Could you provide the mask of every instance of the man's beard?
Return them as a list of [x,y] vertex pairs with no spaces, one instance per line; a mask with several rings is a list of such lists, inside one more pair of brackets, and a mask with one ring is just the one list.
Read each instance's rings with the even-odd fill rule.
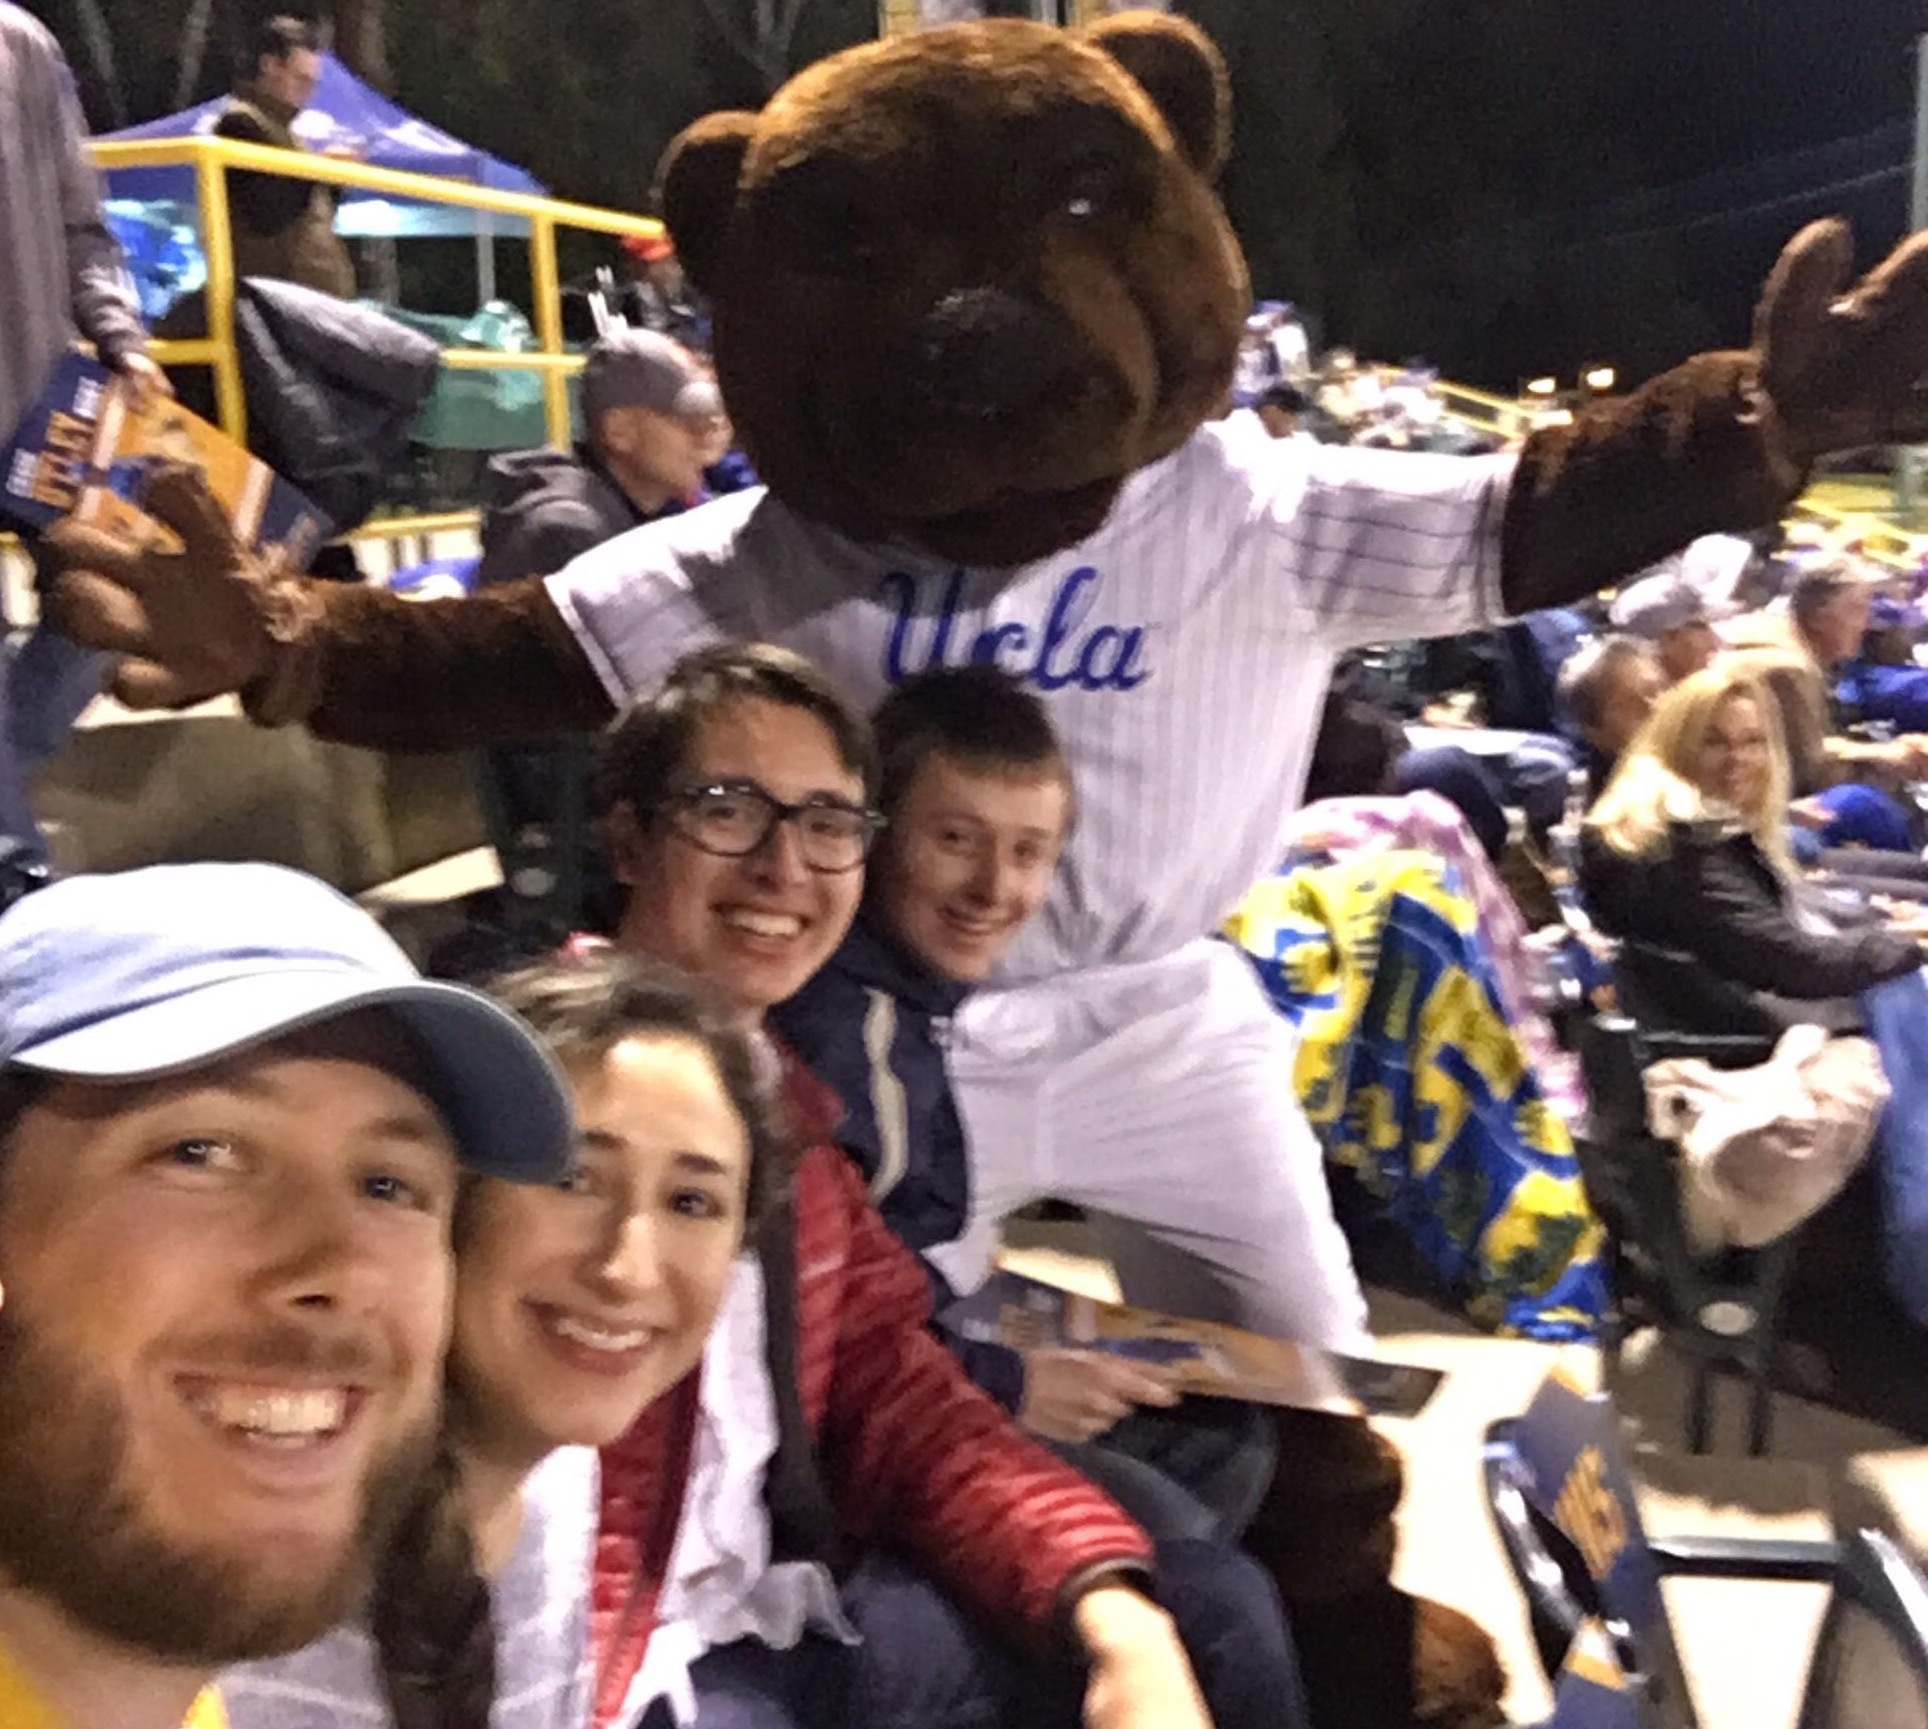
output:
[[213,1667],[278,1655],[306,1645],[359,1612],[397,1523],[415,1494],[436,1442],[432,1420],[400,1440],[375,1465],[365,1486],[361,1519],[333,1568],[291,1580],[241,1556],[169,1537],[154,1529],[136,1487],[127,1480],[125,1418],[109,1388],[59,1360],[18,1310],[12,1290],[0,1312],[0,1580],[51,1603],[74,1622],[99,1635],[169,1661]]

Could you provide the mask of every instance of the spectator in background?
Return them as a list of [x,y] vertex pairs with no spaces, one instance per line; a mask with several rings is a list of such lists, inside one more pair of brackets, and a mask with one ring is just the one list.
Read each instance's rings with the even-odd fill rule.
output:
[[708,312],[700,297],[688,282],[668,234],[625,235],[619,244],[631,276],[619,299],[619,308],[628,323],[670,338],[697,352],[707,353],[710,345]]
[[1774,700],[1788,757],[1792,796],[1820,826],[1822,844],[1833,848],[1858,844],[1893,851],[1914,851],[1906,817],[1893,795],[1903,781],[1928,773],[1928,736],[1911,732],[1885,741],[1846,737],[1833,700],[1832,681],[1837,670],[1859,653],[1873,595],[1882,578],[1852,558],[1838,558],[1806,568],[1795,578],[1786,615],[1759,613],[1735,621],[1727,631],[1737,664],[1760,680]]
[[1278,383],[1266,389],[1255,404],[1255,410],[1269,435],[1275,439],[1311,439],[1311,435],[1302,427],[1302,419],[1308,406],[1306,395],[1294,384]]
[[87,133],[70,71],[52,34],[10,0],[0,0],[0,304],[6,315],[0,327],[0,444],[5,444],[77,335],[93,343],[106,364],[140,389],[167,393],[166,377],[146,353],[146,336],[120,251],[101,213],[98,177],[87,154]]
[[[263,277],[293,282],[343,299],[353,299],[358,285],[347,245],[334,231],[336,194],[321,183],[267,173],[233,172],[227,177],[236,278]],[[251,58],[214,130],[216,136],[289,150],[303,149],[292,127],[313,98],[322,64],[314,27],[300,19],[281,15],[264,22],[251,38]]]
[[1564,668],[1558,686],[1559,703],[1582,741],[1589,804],[1598,799],[1617,764],[1668,682],[1655,648],[1632,635],[1612,635],[1582,649]]
[[1304,322],[1290,302],[1260,301],[1247,319],[1234,381],[1234,400],[1242,405],[1255,405],[1270,386],[1303,380],[1311,370],[1310,344]]
[[1629,584],[1613,601],[1609,619],[1615,630],[1651,644],[1666,685],[1678,683],[1709,665],[1723,645],[1713,623],[1721,612],[1674,567]]
[[1305,805],[1332,798],[1379,795],[1390,790],[1393,765],[1408,750],[1401,715],[1401,694],[1392,681],[1369,665],[1359,653],[1342,657],[1328,686],[1301,797]]
[[[727,456],[730,431],[717,386],[688,351],[658,332],[618,326],[589,350],[579,390],[585,438],[571,452],[544,448],[494,457],[487,470],[477,588],[557,572],[579,555],[639,525],[676,514],[707,497],[706,475]],[[491,838],[502,856],[505,881],[540,885],[534,905],[510,902],[511,918],[534,917],[530,931],[508,936],[509,954],[561,940],[582,916],[578,907],[543,905],[543,896],[573,868],[563,849],[577,855],[590,881],[603,888],[601,857],[576,833],[589,779],[589,754],[579,743],[496,748],[488,752]]]
[[489,462],[478,586],[553,573],[590,548],[644,523],[675,514],[704,497],[706,469],[723,458],[731,434],[717,387],[686,349],[656,331],[617,329],[591,349],[580,380],[584,440],[570,453],[545,448],[498,457]]
[[1313,400],[1322,412],[1338,426],[1350,432],[1370,425],[1383,406],[1384,390],[1377,372],[1361,363],[1351,349],[1337,348],[1328,352],[1313,386]]
[[[4,447],[77,335],[92,342],[103,361],[140,392],[169,393],[165,377],[146,352],[146,335],[118,247],[101,215],[98,178],[86,153],[86,131],[71,74],[51,33],[19,7],[0,0],[0,447]],[[25,776],[64,744],[75,720],[102,687],[107,658],[38,628],[13,645],[0,641],[0,879],[38,866],[43,850],[25,797]],[[0,880],[0,906],[9,898],[5,880]]]
[[1795,1023],[1851,1026],[1859,1012],[1844,998],[1921,965],[1919,914],[1893,925],[1876,918],[1838,929],[1802,891],[1787,846],[1788,770],[1769,694],[1748,670],[1725,659],[1665,694],[1586,820],[1580,876],[1590,913],[1604,931],[1642,946],[1622,955],[1620,971],[1638,1019],[1695,1032],[1776,1033]]
[[1924,627],[1919,607],[1886,598],[1874,600],[1861,654],[1843,669],[1835,693],[1843,705],[1864,720],[1888,725],[1902,732],[1928,732],[1928,668],[1915,661],[1915,649]]

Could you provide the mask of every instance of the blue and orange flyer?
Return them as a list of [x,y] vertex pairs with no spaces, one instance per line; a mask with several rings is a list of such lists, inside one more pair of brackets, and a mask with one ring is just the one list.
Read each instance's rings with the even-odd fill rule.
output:
[[1351,1414],[1409,1417],[1419,1414],[1445,1376],[1440,1371],[1412,1364],[1348,1356],[1265,1336],[1230,1326],[1110,1303],[1060,1289],[1006,1269],[995,1273],[979,1290],[947,1307],[939,1317],[944,1326],[965,1339],[999,1344],[1022,1351],[1045,1348],[1087,1351],[1126,1358],[1152,1370],[1176,1392]]
[[135,544],[178,545],[176,537],[141,507],[147,479],[164,464],[184,464],[198,469],[231,518],[237,539],[261,556],[294,570],[304,569],[330,528],[327,519],[302,494],[215,427],[172,400],[156,397],[137,408],[127,387],[99,362],[77,351],[66,356],[0,456],[0,513],[29,531],[43,530],[68,517]]

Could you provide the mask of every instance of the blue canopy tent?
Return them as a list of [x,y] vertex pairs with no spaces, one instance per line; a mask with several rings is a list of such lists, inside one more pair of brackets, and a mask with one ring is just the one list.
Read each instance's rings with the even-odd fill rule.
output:
[[[314,99],[294,123],[295,135],[310,150],[343,148],[372,166],[468,181],[485,188],[543,196],[547,190],[528,173],[446,133],[388,100],[356,77],[332,55],[324,55]],[[494,299],[493,237],[527,235],[525,220],[453,206],[394,200],[352,191],[345,193],[337,214],[337,231],[351,237],[476,236],[482,301]],[[155,244],[155,229],[171,230],[176,240],[196,197],[194,169],[183,165],[113,169],[106,174],[109,214],[135,262]],[[223,97],[105,137],[114,142],[192,137],[212,133],[227,102]]]
[[[294,124],[295,135],[311,150],[346,147],[360,160],[384,168],[466,180],[494,190],[544,195],[546,189],[524,170],[500,160],[409,113],[356,78],[334,55],[324,55],[314,99]],[[109,195],[130,200],[191,202],[193,195],[193,171],[186,167],[117,169],[109,175]],[[105,136],[111,141],[137,141],[211,134],[227,102],[220,98],[169,116]]]

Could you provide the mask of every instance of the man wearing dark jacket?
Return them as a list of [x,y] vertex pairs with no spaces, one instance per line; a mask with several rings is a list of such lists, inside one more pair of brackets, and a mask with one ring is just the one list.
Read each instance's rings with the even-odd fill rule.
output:
[[[357,286],[353,263],[345,243],[334,231],[335,193],[318,182],[268,173],[236,171],[228,179],[235,276],[287,280],[344,299],[353,299]],[[322,63],[312,25],[285,15],[263,23],[252,41],[252,58],[214,129],[216,136],[293,151],[303,149],[292,128],[313,98]]]
[[[579,388],[585,439],[571,451],[542,448],[495,457],[487,471],[477,588],[520,579],[531,571],[556,572],[584,552],[645,523],[673,516],[717,491],[736,490],[749,482],[722,467],[730,433],[718,390],[686,349],[661,333],[625,327],[613,331],[589,350]],[[511,944],[554,942],[577,923],[582,909],[565,886],[585,844],[575,814],[586,799],[588,761],[584,751],[567,746],[500,747],[489,752],[491,836],[502,857],[505,881],[533,885],[533,898],[514,902],[514,922],[533,921]],[[586,875],[601,875],[592,861],[585,861]]]
[[541,449],[508,454],[489,463],[479,586],[559,570],[576,556],[636,526],[675,514],[705,496],[705,471],[721,459],[730,433],[717,388],[682,346],[656,332],[622,328],[592,347],[580,381],[584,440],[573,452]]
[[1665,672],[1653,646],[1635,636],[1616,634],[1601,639],[1576,655],[1562,671],[1557,692],[1562,714],[1581,737],[1588,806],[1599,799],[1619,762],[1665,686]]

